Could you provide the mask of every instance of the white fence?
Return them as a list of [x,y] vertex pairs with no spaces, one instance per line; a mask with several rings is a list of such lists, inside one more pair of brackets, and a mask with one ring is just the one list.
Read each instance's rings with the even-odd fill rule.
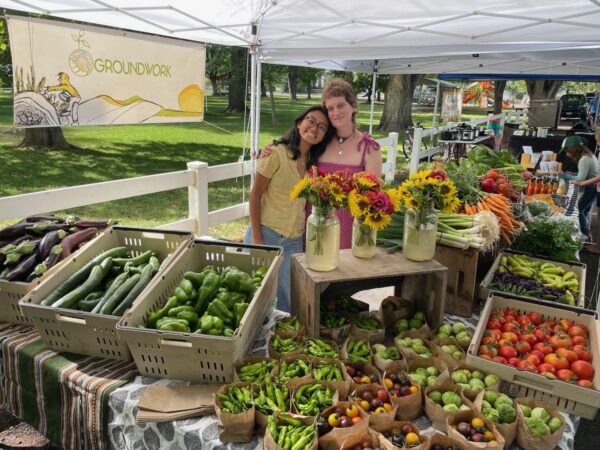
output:
[[[187,163],[187,170],[70,187],[0,198],[0,220],[4,220],[42,213],[61,210],[182,188],[188,187],[188,217],[179,221],[163,225],[157,228],[190,231],[198,236],[207,235],[209,227],[245,217],[249,215],[249,203],[246,202],[209,212],[208,183],[250,175],[252,170],[252,162],[248,161],[215,166],[210,167],[206,162],[195,161]],[[377,140],[382,148],[387,148],[387,158],[383,165],[383,175],[386,181],[391,182],[395,175],[398,147],[398,133],[390,133],[388,137]],[[420,140],[415,139],[414,144],[415,156],[418,160],[430,157],[433,150],[420,152]],[[432,136],[449,127],[444,126],[434,129],[416,129],[415,135]],[[471,120],[473,126],[487,121],[487,118]],[[505,113],[497,116],[504,120]]]

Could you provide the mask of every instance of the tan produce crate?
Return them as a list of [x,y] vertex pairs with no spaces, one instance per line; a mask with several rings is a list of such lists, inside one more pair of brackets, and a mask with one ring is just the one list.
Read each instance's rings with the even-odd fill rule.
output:
[[[174,259],[177,253],[183,249],[183,244],[191,241],[191,235],[185,232],[163,231],[115,226],[109,229],[81,250],[65,265],[63,269],[31,292],[19,302],[23,315],[29,318],[36,327],[40,335],[49,348],[56,350],[120,360],[131,360],[131,355],[126,343],[118,338],[115,326],[121,317],[104,315],[94,313],[40,305],[43,299],[71,275],[80,269],[96,256],[114,247],[124,246],[136,256],[148,250],[155,251],[161,261],[169,255]],[[156,279],[168,268],[168,264],[153,278]],[[150,287],[151,282],[138,298]]]
[[[578,275],[580,288],[579,297],[576,305],[583,308],[585,304],[585,297],[586,275],[587,268],[586,264],[577,262],[560,262],[540,257],[535,257],[527,255],[532,261],[550,262],[568,271],[572,271]],[[479,293],[479,298],[485,300],[489,295],[491,291],[526,300],[530,300],[534,298],[497,291],[494,291],[488,287],[492,282],[495,273],[500,263],[502,257],[508,255],[522,255],[523,253],[506,250],[499,253],[493,264],[480,284]],[[547,304],[557,303],[550,300],[539,300]]]
[[[532,301],[523,301],[499,296],[491,294],[486,303],[477,328],[466,356],[466,364],[484,372],[497,374],[504,382],[504,390],[512,396],[520,396],[533,398],[555,408],[590,419],[594,418],[600,405],[600,370],[600,323],[595,312],[559,304],[555,307],[543,305]],[[514,308],[517,312],[525,314],[531,311],[539,312],[542,316],[542,320],[552,320],[567,319],[587,325],[589,332],[589,344],[592,354],[592,363],[595,369],[595,375],[592,381],[595,389],[581,387],[574,384],[558,380],[551,380],[539,374],[519,370],[514,367],[487,360],[477,356],[478,350],[491,314],[494,309],[505,309],[509,307]]]
[[23,315],[19,305],[19,301],[30,292],[58,272],[64,267],[68,265],[70,261],[80,255],[81,251],[97,239],[105,230],[99,230],[96,237],[85,244],[82,248],[77,250],[59,262],[49,269],[41,276],[30,282],[11,282],[4,280],[0,280],[0,304],[3,306],[0,309],[0,322],[7,322],[15,324],[22,324],[34,326],[31,318]]
[[[211,383],[230,383],[234,376],[234,365],[248,354],[261,327],[276,291],[278,270],[282,260],[282,248],[197,240],[191,243],[176,257],[160,280],[151,283],[144,295],[121,320],[117,326],[119,337],[127,342],[140,374],[156,377]],[[236,266],[250,274],[265,264],[271,265],[261,285],[255,293],[239,327],[232,337],[216,336],[189,333],[171,332],[139,328],[145,325],[148,314],[161,308],[181,281],[186,271],[198,271],[206,265],[215,265],[220,269],[230,265]]]

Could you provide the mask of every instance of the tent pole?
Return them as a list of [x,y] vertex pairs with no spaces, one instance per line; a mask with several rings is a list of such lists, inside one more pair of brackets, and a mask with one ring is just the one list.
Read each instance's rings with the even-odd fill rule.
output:
[[256,108],[256,100],[255,93],[257,89],[256,82],[256,65],[257,61],[256,48],[253,46],[249,48],[251,59],[250,107],[250,139],[251,171],[251,185],[254,181],[257,152],[258,150],[255,141],[255,136],[257,133],[257,127],[255,114]]
[[369,129],[369,134],[372,135],[373,122],[375,97],[376,97],[375,92],[376,88],[377,70],[377,62],[376,60],[375,65],[373,71],[372,83],[371,98],[370,118]]
[[[256,63],[255,100],[255,140],[254,145],[258,156],[260,132],[260,122],[261,100],[261,89],[262,63],[257,59]],[[253,175],[255,171],[255,168],[253,168]]]
[[436,93],[432,123],[432,124],[431,147],[433,148],[437,135],[436,131],[437,121],[437,117],[439,101],[440,89],[440,81],[441,80],[437,79]]

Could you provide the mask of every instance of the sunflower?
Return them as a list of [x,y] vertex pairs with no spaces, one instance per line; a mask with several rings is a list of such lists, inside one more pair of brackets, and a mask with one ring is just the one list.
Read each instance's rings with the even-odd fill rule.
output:
[[400,208],[400,204],[404,195],[401,187],[398,189],[390,189],[386,191],[389,197],[395,211],[399,210]]
[[370,203],[367,197],[355,191],[351,191],[348,196],[348,205],[350,212],[353,217],[361,217],[365,215],[369,211],[370,207]]
[[419,208],[419,203],[417,199],[413,197],[405,197],[405,203],[407,208],[411,208],[414,209]]
[[309,185],[310,184],[310,180],[308,177],[304,177],[306,178],[301,179],[295,186],[290,194],[290,199],[297,199]]
[[367,190],[368,190],[373,187],[376,186],[376,182],[373,180],[369,178],[364,176],[360,176],[357,181],[357,187],[358,187],[360,191]]
[[364,222],[364,224],[368,226],[374,230],[380,230],[386,227],[391,221],[391,216],[387,214],[378,212],[374,212],[366,215]]
[[334,198],[336,203],[341,204],[342,204],[345,198],[345,194],[343,189],[342,186],[337,183],[334,182],[329,184],[329,194]]
[[451,180],[445,180],[440,183],[440,192],[442,196],[447,197],[455,197],[457,190],[454,184]]

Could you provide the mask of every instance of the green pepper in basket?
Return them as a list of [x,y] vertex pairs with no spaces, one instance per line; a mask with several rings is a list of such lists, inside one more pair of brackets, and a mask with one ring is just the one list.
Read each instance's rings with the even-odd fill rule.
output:
[[264,265],[255,271],[254,278],[258,278],[259,276],[262,280],[266,274],[269,268],[269,265]]
[[206,309],[209,300],[213,298],[216,293],[217,293],[220,286],[220,279],[219,275],[211,271],[210,270],[204,279],[202,284],[198,292],[198,297],[195,306],[195,310],[199,315],[203,314]]
[[164,331],[169,331],[190,332],[191,330],[189,324],[186,320],[168,317],[164,317],[158,320],[156,324],[156,329]]
[[252,283],[252,278],[248,274],[237,269],[232,269],[226,272],[222,278],[222,282],[224,286],[231,290],[236,292],[240,292],[249,294],[254,291],[254,287]]
[[225,304],[226,308],[232,309],[236,303],[242,303],[247,301],[247,295],[243,293],[230,291],[222,287],[216,297],[218,299]]
[[155,328],[157,321],[167,316],[169,310],[175,307],[179,306],[179,300],[174,296],[169,298],[163,308],[157,311],[152,312],[148,316],[147,322],[147,326],[151,328]]
[[236,303],[234,305],[235,327],[238,328],[244,315],[250,304],[246,303]]

